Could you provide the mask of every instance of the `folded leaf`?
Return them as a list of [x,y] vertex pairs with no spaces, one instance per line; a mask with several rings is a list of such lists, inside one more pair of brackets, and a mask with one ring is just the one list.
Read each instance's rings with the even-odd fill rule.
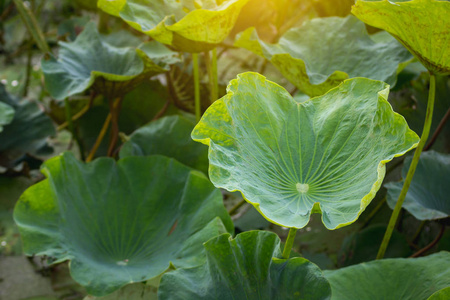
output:
[[232,222],[223,205],[221,192],[214,188],[204,175],[168,158],[161,156],[123,158],[117,162],[109,158],[101,158],[87,164],[77,161],[71,153],[66,153],[47,161],[42,170],[47,179],[29,188],[22,196],[16,206],[14,216],[23,240],[24,252],[28,255],[46,255],[53,258],[55,262],[70,260],[71,276],[94,296],[102,296],[112,292],[129,283],[143,281],[159,276],[172,266],[177,268],[198,266],[205,260],[202,243],[219,234],[233,231]]
[[322,220],[327,228],[334,229],[353,223],[371,201],[380,187],[385,174],[385,164],[394,158],[417,146],[419,137],[409,129],[403,117],[393,112],[387,100],[389,88],[385,83],[363,78],[357,78],[344,81],[341,85],[322,96],[300,103],[293,99],[285,89],[255,73],[243,73],[228,85],[228,94],[211,105],[193,131],[192,138],[209,146],[209,177],[216,186],[232,191],[240,190],[246,200],[255,206],[269,221],[287,227],[303,228],[308,223],[311,213],[322,213]]
[[91,87],[110,98],[121,96],[128,92],[142,81],[154,75],[168,71],[168,64],[177,62],[176,53],[156,42],[150,42],[142,45],[138,48],[117,48],[107,43],[99,34],[94,23],[89,23],[84,30],[73,43],[60,42],[59,59],[52,56],[42,59],[42,67],[45,77],[46,88],[54,99],[61,100],[84,91]]
[[450,2],[446,0],[422,0],[400,1],[366,1],[358,0],[352,9],[352,13],[362,21],[372,26],[386,30],[396,38],[410,51],[418,58],[427,69],[436,74],[445,75],[450,74]]
[[98,7],[108,13],[121,18],[133,28],[150,36],[154,39],[164,44],[171,46],[175,50],[187,52],[200,52],[210,50],[214,48],[226,38],[232,29],[241,10],[248,0],[230,0],[214,1],[202,1],[188,0],[184,1],[162,0],[98,0]]
[[376,80],[384,81],[393,86],[396,82],[398,72],[413,58],[404,47],[394,39],[377,43],[371,39],[366,30],[365,25],[353,16],[349,16],[345,18],[334,17],[314,19],[304,23],[302,27],[291,29],[281,37],[277,44],[270,44],[260,40],[254,28],[247,30],[235,41],[235,46],[242,47],[266,58],[293,84],[300,90],[312,97],[322,95],[348,78],[359,77],[364,77]]
[[181,269],[167,273],[163,276],[158,293],[158,299],[165,300],[208,300],[212,299],[229,300],[245,299],[250,300],[294,300],[311,299],[320,300],[330,299],[331,293],[329,284],[318,267],[304,258],[297,257],[288,259],[281,259],[280,240],[275,233],[260,231],[249,231],[238,235],[233,240],[228,233],[205,242],[207,261],[203,266],[191,269]]

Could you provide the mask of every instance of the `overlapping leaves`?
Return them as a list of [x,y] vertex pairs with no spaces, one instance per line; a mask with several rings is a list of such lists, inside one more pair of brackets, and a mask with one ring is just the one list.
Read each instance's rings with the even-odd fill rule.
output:
[[322,213],[322,221],[328,229],[335,229],[354,222],[374,197],[382,182],[385,172],[385,163],[415,147],[419,139],[417,135],[409,129],[404,118],[393,112],[387,100],[389,89],[385,83],[362,78],[348,80],[324,95],[301,103],[296,102],[286,90],[256,73],[244,73],[230,83],[227,95],[213,104],[206,112],[192,134],[193,139],[209,146],[210,178],[215,185],[231,191],[237,190],[269,220],[286,227],[302,228],[307,224],[311,213]]
[[53,98],[60,100],[84,91],[92,86],[101,94],[111,97],[117,97],[123,95],[132,89],[140,82],[154,75],[168,71],[168,64],[177,62],[176,53],[156,42],[150,42],[142,45],[138,48],[117,48],[107,43],[98,33],[94,23],[89,23],[73,43],[60,42],[59,59],[52,56],[42,59],[42,67],[45,77],[46,88]]
[[[12,168],[23,159],[26,154],[34,155],[47,154],[51,149],[47,144],[47,138],[55,134],[56,132],[52,121],[41,109],[36,102],[20,99],[8,94],[3,85],[0,84],[0,105],[8,107],[6,112],[7,120],[11,120],[9,124],[4,127],[0,134],[0,165],[8,168]],[[14,109],[14,115],[11,121],[12,114],[7,112]]]
[[166,44],[179,51],[190,52],[200,52],[212,49],[226,38],[234,26],[242,6],[246,4],[248,0],[203,1],[188,0],[184,1],[158,0],[98,0],[98,7],[108,13],[121,18],[132,27],[150,36],[161,43]]
[[247,30],[238,38],[235,45],[249,50],[268,59],[289,81],[302,91],[310,96],[322,95],[332,88],[338,85],[345,79],[355,77],[364,77],[377,80],[384,81],[391,85],[396,83],[397,73],[412,57],[404,47],[394,39],[386,42],[375,43],[366,31],[364,24],[351,15],[345,18],[334,17],[313,19],[307,22],[301,27],[292,29],[282,36],[277,44],[270,44],[260,40],[254,28]]
[[80,163],[68,152],[46,162],[43,169],[47,179],[29,188],[21,197],[14,211],[14,218],[19,227],[23,240],[24,252],[28,255],[46,255],[54,258],[56,262],[70,260],[71,276],[95,296],[101,296],[112,292],[129,283],[143,281],[160,275],[172,265],[176,267],[192,267],[200,265],[204,260],[202,243],[221,233],[233,230],[232,221],[223,206],[221,192],[214,188],[204,175],[168,158],[161,156],[139,157],[127,157],[116,162],[108,158],[100,158],[89,164]]
[[450,40],[450,2],[446,0],[422,0],[400,1],[368,1],[358,0],[352,9],[352,13],[364,22],[372,26],[386,30],[395,37],[419,59],[426,68],[436,74],[445,75],[450,74],[450,50],[449,46]]
[[281,259],[280,240],[275,233],[260,231],[249,231],[238,235],[234,240],[228,233],[210,240],[205,245],[207,261],[203,266],[191,269],[181,269],[168,273],[163,276],[158,294],[158,298],[162,300],[205,300],[214,299],[229,300],[233,299],[276,300],[293,300],[310,299],[321,300],[330,299],[331,293],[330,286],[319,268],[305,259],[298,257],[287,259]]
[[153,122],[135,131],[127,142],[123,144],[120,153],[120,157],[135,156],[145,156],[159,154],[174,158],[178,161],[186,165],[199,170],[207,174],[208,170],[208,159],[207,155],[208,150],[206,146],[196,143],[190,138],[190,134],[196,124],[192,121],[182,116],[174,115],[176,116],[169,116]]

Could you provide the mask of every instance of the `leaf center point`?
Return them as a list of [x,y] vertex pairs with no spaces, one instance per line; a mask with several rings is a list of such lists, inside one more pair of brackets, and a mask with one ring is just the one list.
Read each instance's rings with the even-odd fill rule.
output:
[[297,191],[300,193],[307,193],[309,189],[309,185],[307,184],[305,184],[297,183],[296,186]]

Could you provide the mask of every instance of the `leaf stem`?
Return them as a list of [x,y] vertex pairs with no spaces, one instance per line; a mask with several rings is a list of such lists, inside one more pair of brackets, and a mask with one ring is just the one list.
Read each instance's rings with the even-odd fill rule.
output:
[[423,149],[428,138],[432,121],[434,106],[435,95],[436,87],[436,80],[435,75],[430,72],[430,83],[428,101],[427,109],[422,135],[418,145],[416,149],[409,169],[406,177],[400,194],[395,207],[392,214],[386,231],[376,259],[382,259],[384,256],[395,226],[404,201],[412,180]]
[[296,234],[296,233],[298,229],[296,228],[290,228],[283,251],[282,256],[284,259],[288,259],[290,257],[291,249],[292,249]]
[[211,94],[210,92],[211,98],[211,103],[212,103],[218,99],[218,78],[217,57],[217,48],[214,48],[212,51],[211,63],[210,72],[210,78]]
[[243,206],[246,202],[245,199],[243,199],[240,201],[229,210],[228,212],[230,216],[235,214],[239,208]]
[[194,80],[195,96],[195,113],[197,122],[200,121],[201,115],[200,91],[200,87],[199,62],[198,53],[192,53],[193,71]]
[[118,124],[121,105],[123,97],[118,97],[115,102],[111,100],[109,100],[111,119],[111,137],[107,155],[111,158],[114,154],[115,147],[117,143],[119,136],[119,124]]
[[444,126],[449,119],[450,117],[450,108],[449,108],[444,116],[441,120],[437,128],[430,139],[429,143],[425,146],[424,151],[426,151],[430,149],[433,145],[444,127]]
[[91,150],[86,160],[86,162],[89,162],[93,160],[98,149],[106,134],[110,124],[112,115],[109,113],[97,138],[94,145]]
[[75,127],[72,121],[72,116],[70,104],[68,97],[64,100],[65,104],[65,112],[66,118],[68,121],[68,125],[69,129],[72,134],[72,137],[76,142],[78,146],[82,160],[86,159],[85,158],[84,148],[79,138],[75,129]]
[[418,251],[409,257],[412,257],[410,258],[418,257],[422,255],[434,247],[440,240],[442,238],[445,231],[445,224],[442,224],[440,231],[438,235],[430,244],[423,248]]

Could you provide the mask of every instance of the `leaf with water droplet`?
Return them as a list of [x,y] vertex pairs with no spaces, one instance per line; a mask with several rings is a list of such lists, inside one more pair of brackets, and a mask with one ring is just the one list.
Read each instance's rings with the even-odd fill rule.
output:
[[216,186],[232,191],[240,190],[246,200],[255,206],[269,221],[287,227],[303,228],[308,223],[311,213],[321,212],[323,222],[327,228],[334,229],[350,224],[355,221],[371,201],[380,187],[385,174],[385,164],[394,158],[417,146],[419,138],[408,126],[403,117],[393,111],[387,100],[389,88],[384,82],[361,78],[347,80],[324,95],[299,103],[282,87],[255,73],[243,73],[228,85],[228,94],[211,105],[193,131],[192,138],[209,146],[209,177]]
[[116,162],[109,158],[100,158],[88,164],[77,161],[70,152],[46,161],[42,170],[47,179],[31,187],[22,195],[15,208],[14,217],[22,235],[24,251],[27,255],[46,255],[55,259],[54,263],[70,260],[71,275],[79,283],[85,287],[91,295],[100,296],[110,293],[129,283],[143,281],[159,276],[172,266],[178,268],[199,266],[205,259],[202,244],[211,238],[226,231],[233,232],[233,224],[223,205],[221,192],[210,183],[204,174],[189,168],[174,160],[163,156],[127,157]]

